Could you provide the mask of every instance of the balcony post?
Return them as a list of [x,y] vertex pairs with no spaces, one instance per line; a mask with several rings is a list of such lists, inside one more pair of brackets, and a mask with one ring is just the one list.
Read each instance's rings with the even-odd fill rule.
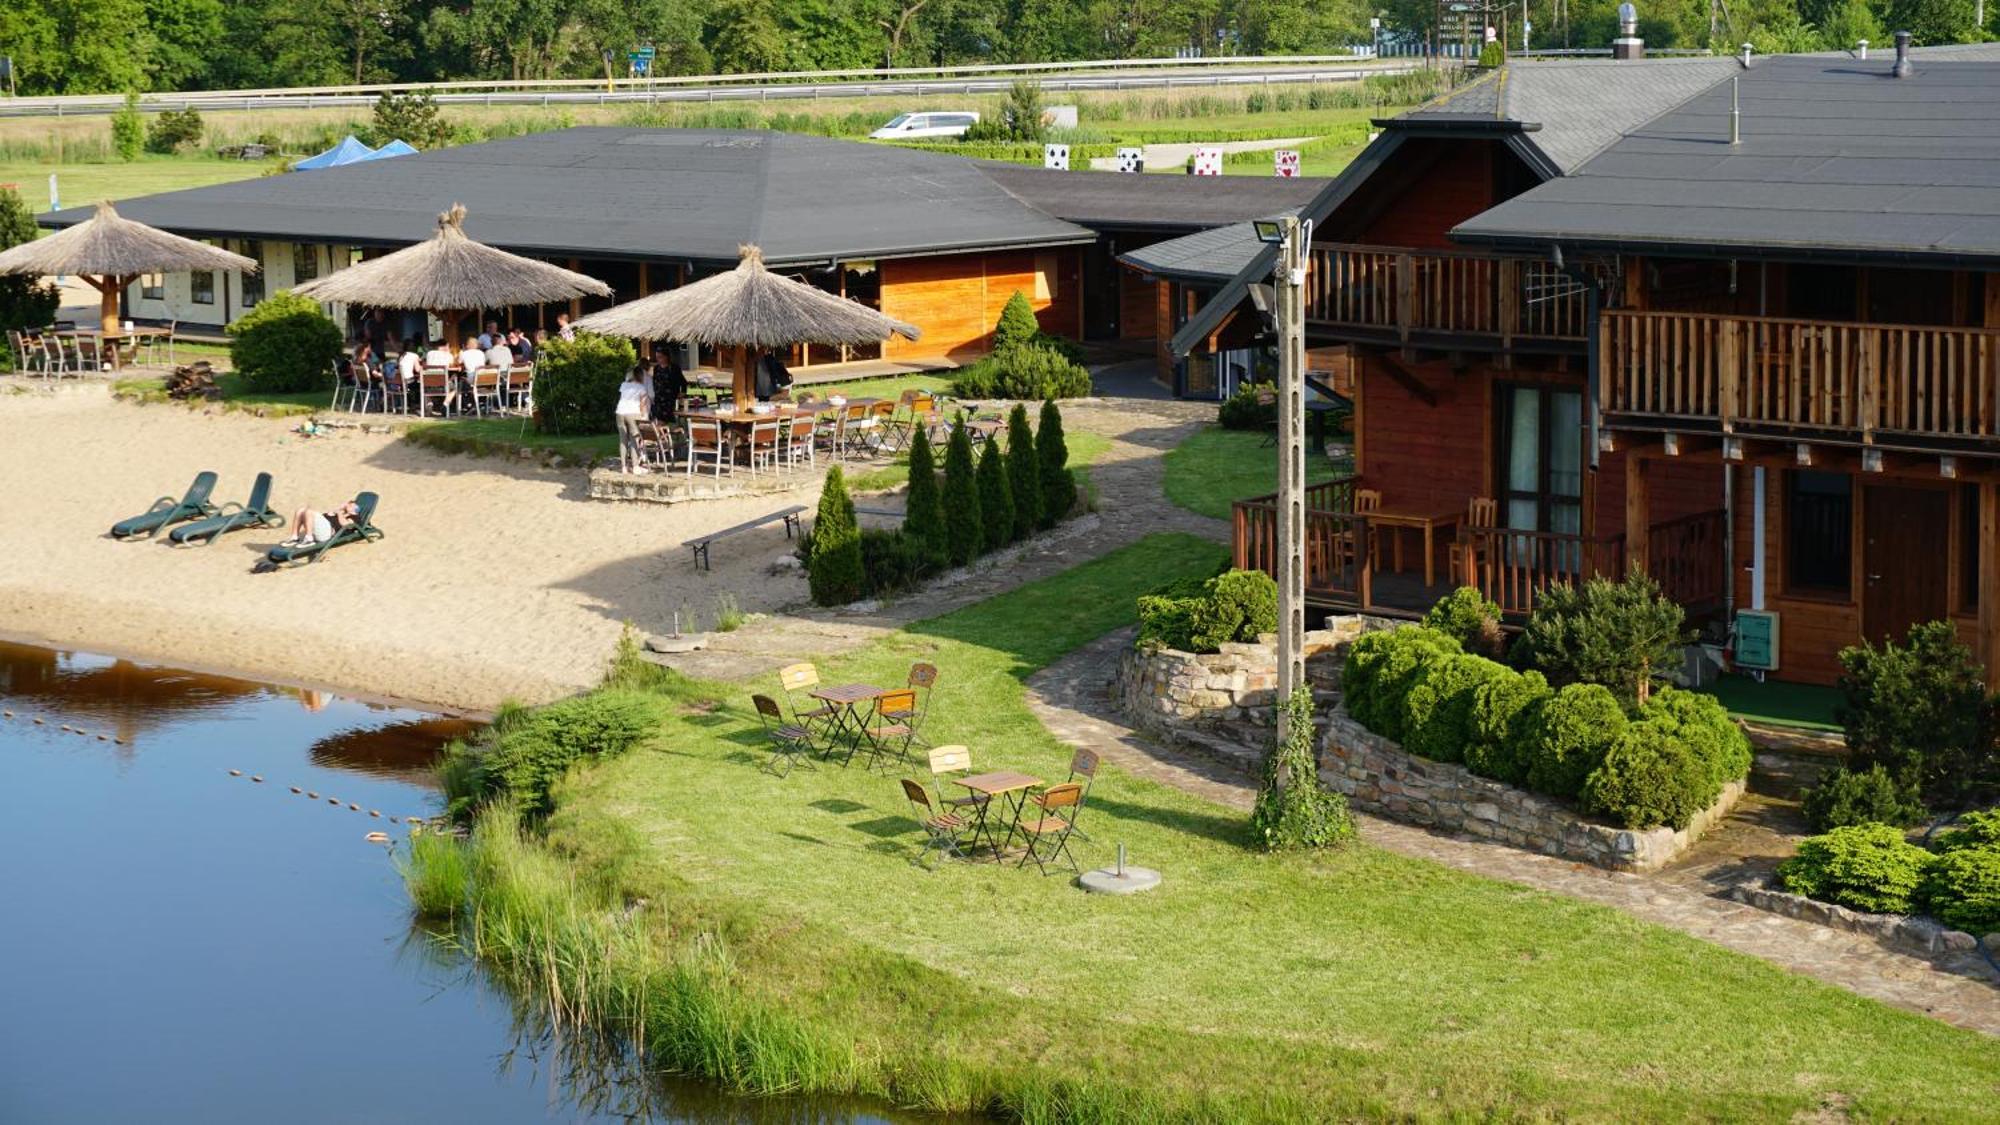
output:
[[1858,387],[1857,402],[1859,411],[1858,426],[1864,446],[1873,444],[1873,431],[1878,421],[1878,408],[1881,331],[1875,328],[1863,327],[1860,332],[1856,358]]
[[1977,483],[1979,500],[1977,571],[1977,621],[1978,637],[1975,649],[1984,667],[1985,682],[1989,690],[2000,688],[2000,482],[1988,475]]
[[1415,320],[1416,290],[1416,264],[1414,254],[1402,252],[1396,255],[1397,280],[1396,323],[1400,341],[1406,346],[1409,342]]
[[1626,573],[1644,572],[1649,569],[1649,549],[1651,524],[1649,483],[1646,473],[1646,462],[1635,448],[1627,452],[1625,482],[1626,545],[1627,549]]
[[1520,262],[1510,258],[1501,258],[1497,262],[1498,284],[1498,297],[1497,306],[1501,346],[1503,350],[1511,349],[1513,337],[1519,327],[1521,310],[1520,297]]
[[1721,432],[1733,433],[1733,421],[1739,409],[1738,400],[1741,382],[1740,361],[1740,333],[1743,323],[1734,319],[1722,319],[1717,322],[1715,336],[1717,377],[1719,382],[1719,420]]

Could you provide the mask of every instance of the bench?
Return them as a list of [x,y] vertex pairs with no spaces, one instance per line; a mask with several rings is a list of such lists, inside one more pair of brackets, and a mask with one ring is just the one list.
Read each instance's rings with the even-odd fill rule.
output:
[[890,518],[902,518],[907,514],[901,511],[880,508],[866,507],[857,505],[854,509],[857,516],[870,516]]
[[808,510],[804,505],[795,505],[685,542],[681,545],[692,549],[694,562],[703,570],[709,570],[709,548],[714,542],[782,520],[786,530],[787,538],[791,539],[801,526],[801,514]]

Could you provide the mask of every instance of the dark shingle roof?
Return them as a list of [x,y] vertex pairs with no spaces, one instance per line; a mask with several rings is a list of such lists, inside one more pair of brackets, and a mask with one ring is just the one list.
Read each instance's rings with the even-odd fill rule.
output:
[[1248,221],[1213,228],[1126,252],[1119,257],[1120,261],[1160,277],[1199,282],[1225,283],[1249,267],[1263,247]]
[[1120,226],[1203,229],[1300,208],[1331,181],[1323,178],[1282,179],[1270,176],[1234,176],[1196,177],[1183,175],[1062,172],[1017,165],[991,164],[984,166],[996,182],[1032,206],[1058,218],[1093,227]]
[[1786,57],[1763,60],[1740,74],[1741,144],[1728,144],[1729,83],[1721,83],[1631,133],[1570,175],[1553,180],[1460,225],[1453,237],[1480,243],[1608,245],[1715,250],[1785,249],[1869,256],[2000,259],[2000,62],[1942,51],[1919,53],[1915,76],[1901,81],[1888,76],[1890,60],[1880,53],[1867,60]]

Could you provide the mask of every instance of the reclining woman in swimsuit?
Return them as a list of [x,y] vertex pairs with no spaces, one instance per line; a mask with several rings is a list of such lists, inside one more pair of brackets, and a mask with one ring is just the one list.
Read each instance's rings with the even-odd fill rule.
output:
[[279,545],[285,547],[305,546],[315,543],[323,543],[331,539],[337,531],[351,525],[359,511],[356,502],[349,500],[329,513],[301,507],[294,515],[291,522],[291,537]]

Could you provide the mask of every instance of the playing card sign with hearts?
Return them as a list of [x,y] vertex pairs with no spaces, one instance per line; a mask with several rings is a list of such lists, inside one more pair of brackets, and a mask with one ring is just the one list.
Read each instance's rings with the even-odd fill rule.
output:
[[1117,150],[1117,168],[1120,173],[1140,173],[1144,171],[1144,152],[1142,148],[1136,147],[1122,147]]
[[1279,178],[1297,178],[1300,173],[1300,152],[1296,150],[1281,150],[1275,151],[1275,175]]
[[1203,147],[1195,149],[1192,174],[1199,176],[1218,176],[1222,174],[1222,150],[1218,147]]
[[1046,144],[1045,149],[1045,168],[1056,170],[1069,170],[1070,146],[1066,144]]

